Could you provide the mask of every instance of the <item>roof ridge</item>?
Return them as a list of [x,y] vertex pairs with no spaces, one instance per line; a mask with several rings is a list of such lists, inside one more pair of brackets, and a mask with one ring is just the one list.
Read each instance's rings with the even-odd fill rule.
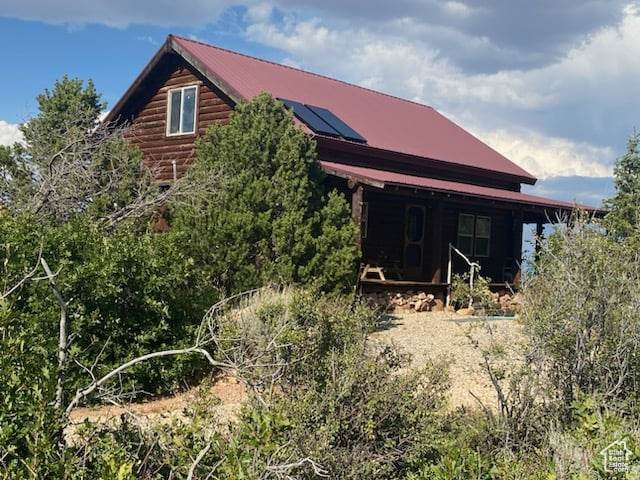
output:
[[251,59],[310,75],[337,82],[369,92],[404,102],[421,107],[430,109],[436,111],[432,106],[391,94],[379,91],[343,80],[331,77],[330,76],[280,63],[240,52],[201,41],[174,34],[168,36],[194,43]]

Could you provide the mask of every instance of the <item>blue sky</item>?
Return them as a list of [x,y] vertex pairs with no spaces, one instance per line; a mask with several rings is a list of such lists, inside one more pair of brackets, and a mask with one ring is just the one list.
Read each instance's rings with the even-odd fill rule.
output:
[[640,10],[634,3],[616,0],[601,1],[445,0],[264,0],[184,0],[178,3],[170,0],[93,0],[1,0],[0,5],[0,38],[5,46],[2,55],[7,74],[0,76],[0,144],[17,139],[17,125],[36,111],[35,96],[63,74],[93,79],[110,106],[115,102],[170,32],[315,71],[431,105],[540,178],[541,182],[530,190],[552,197],[596,204],[612,191],[611,175],[614,159],[623,152],[627,136],[637,124],[636,113],[640,108]]
[[114,104],[160,46],[169,33],[205,38],[210,42],[275,60],[281,60],[279,50],[247,40],[234,30],[241,27],[242,9],[232,9],[212,24],[197,28],[177,27],[173,28],[149,25],[132,25],[125,28],[115,28],[97,24],[80,25],[76,24],[64,25],[49,24],[39,21],[0,17],[0,40],[2,44],[15,46],[3,51],[2,58],[6,65],[12,65],[11,70],[20,74],[0,76],[0,89],[5,93],[0,104],[0,119],[12,123],[22,122],[37,111],[35,96],[65,74],[84,79],[92,78],[109,105]]

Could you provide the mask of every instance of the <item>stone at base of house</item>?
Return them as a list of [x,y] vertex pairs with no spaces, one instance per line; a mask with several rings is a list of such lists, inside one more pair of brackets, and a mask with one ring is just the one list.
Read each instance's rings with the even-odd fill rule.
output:
[[365,296],[369,304],[385,309],[385,311],[410,311],[419,312],[440,311],[444,311],[444,299],[438,298],[433,294],[422,291],[417,292],[410,290],[408,291],[389,291],[370,293]]

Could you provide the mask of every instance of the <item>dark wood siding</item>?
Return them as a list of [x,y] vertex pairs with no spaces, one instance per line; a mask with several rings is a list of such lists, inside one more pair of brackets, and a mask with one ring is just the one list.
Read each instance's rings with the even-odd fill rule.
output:
[[406,203],[412,201],[404,197],[393,196],[365,190],[364,200],[368,205],[368,228],[367,235],[362,244],[363,260],[367,263],[380,263],[388,267],[403,267],[404,229],[404,215]]
[[520,183],[506,180],[498,174],[489,174],[481,175],[471,170],[466,170],[460,166],[436,164],[427,159],[414,159],[410,162],[400,154],[389,153],[389,158],[373,157],[369,155],[363,155],[352,153],[346,153],[328,148],[323,144],[326,140],[320,137],[318,141],[318,156],[320,160],[335,162],[364,167],[426,177],[472,184],[515,191],[521,191]]
[[[481,275],[489,278],[494,282],[503,282],[505,278],[505,272],[510,271],[514,275],[514,262],[519,261],[519,258],[514,258],[514,234],[512,226],[512,215],[510,211],[477,207],[471,205],[449,204],[444,207],[443,230],[444,245],[451,243],[456,246],[457,240],[458,218],[460,214],[469,214],[490,217],[491,223],[489,257],[468,257],[481,266]],[[469,270],[467,264],[459,256],[453,255],[453,273],[461,273]],[[444,271],[446,272],[448,250],[446,247],[443,253]]]
[[[178,176],[184,173],[193,159],[196,138],[204,133],[209,125],[215,122],[222,123],[227,122],[232,108],[232,103],[219,90],[183,61],[173,58],[167,60],[157,72],[153,80],[144,86],[146,95],[141,96],[138,107],[133,110],[130,116],[131,125],[127,133],[128,139],[142,151],[144,164],[151,169],[158,180],[171,180],[173,175],[172,161],[175,160]],[[167,98],[169,89],[189,85],[198,85],[197,129],[195,134],[172,136],[166,136],[167,118]]]
[[[456,202],[417,195],[401,195],[369,189],[364,192],[364,201],[368,203],[369,218],[367,238],[362,241],[363,259],[366,263],[380,264],[390,269],[399,268],[404,280],[446,282],[446,275],[449,243],[456,245],[457,241],[458,215],[462,213],[491,217],[490,251],[488,257],[469,257],[481,265],[481,274],[496,283],[506,281],[505,272],[515,277],[520,259],[520,251],[518,231],[521,225],[512,210],[477,205],[470,201],[464,202]],[[423,263],[422,272],[417,276],[402,273],[404,260],[405,228],[406,209],[408,205],[419,205],[425,208],[425,221]],[[460,257],[453,255],[453,273],[463,273],[468,271],[468,266]]]

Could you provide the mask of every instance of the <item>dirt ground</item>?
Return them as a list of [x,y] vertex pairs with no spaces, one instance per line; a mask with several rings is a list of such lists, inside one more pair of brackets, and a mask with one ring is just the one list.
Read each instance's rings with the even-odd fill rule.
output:
[[[70,441],[74,441],[76,429],[85,421],[101,424],[112,424],[119,421],[124,415],[133,420],[139,425],[169,423],[174,419],[182,417],[184,411],[195,399],[199,389],[204,387],[198,387],[189,391],[170,397],[160,398],[153,400],[125,405],[105,405],[94,407],[83,407],[74,409],[70,415],[70,424],[64,433]],[[235,418],[247,396],[244,386],[234,377],[222,376],[210,387],[209,394],[217,398],[220,402],[216,409],[216,414],[222,424]]]
[[[426,312],[390,315],[378,331],[370,335],[374,344],[392,344],[402,353],[411,354],[411,366],[418,368],[430,359],[446,359],[451,379],[450,404],[452,408],[461,406],[478,409],[479,405],[472,393],[487,407],[492,408],[496,406],[495,394],[488,376],[481,366],[482,358],[479,348],[474,347],[474,341],[481,349],[497,343],[507,351],[510,361],[517,361],[519,348],[522,341],[521,328],[517,320],[488,320],[445,313]],[[72,434],[75,427],[86,420],[93,422],[107,422],[120,418],[123,414],[132,413],[144,422],[169,420],[180,415],[197,394],[194,389],[175,396],[124,406],[105,406],[75,409],[71,415],[72,425],[67,433]],[[232,419],[247,397],[243,386],[233,377],[220,377],[212,386],[210,392],[220,400],[220,418]],[[489,334],[489,327],[493,333]]]
[[393,344],[400,352],[411,354],[411,365],[417,368],[425,364],[427,360],[444,358],[448,364],[451,384],[450,395],[450,406],[454,408],[460,406],[475,408],[480,407],[473,394],[487,407],[496,409],[496,396],[489,377],[481,365],[483,361],[481,350],[492,347],[503,349],[508,362],[517,362],[523,340],[521,324],[515,319],[500,319],[486,320],[476,317],[462,316],[452,313],[423,312],[425,313],[404,313],[390,316],[388,321],[381,330],[371,335],[374,341]]

